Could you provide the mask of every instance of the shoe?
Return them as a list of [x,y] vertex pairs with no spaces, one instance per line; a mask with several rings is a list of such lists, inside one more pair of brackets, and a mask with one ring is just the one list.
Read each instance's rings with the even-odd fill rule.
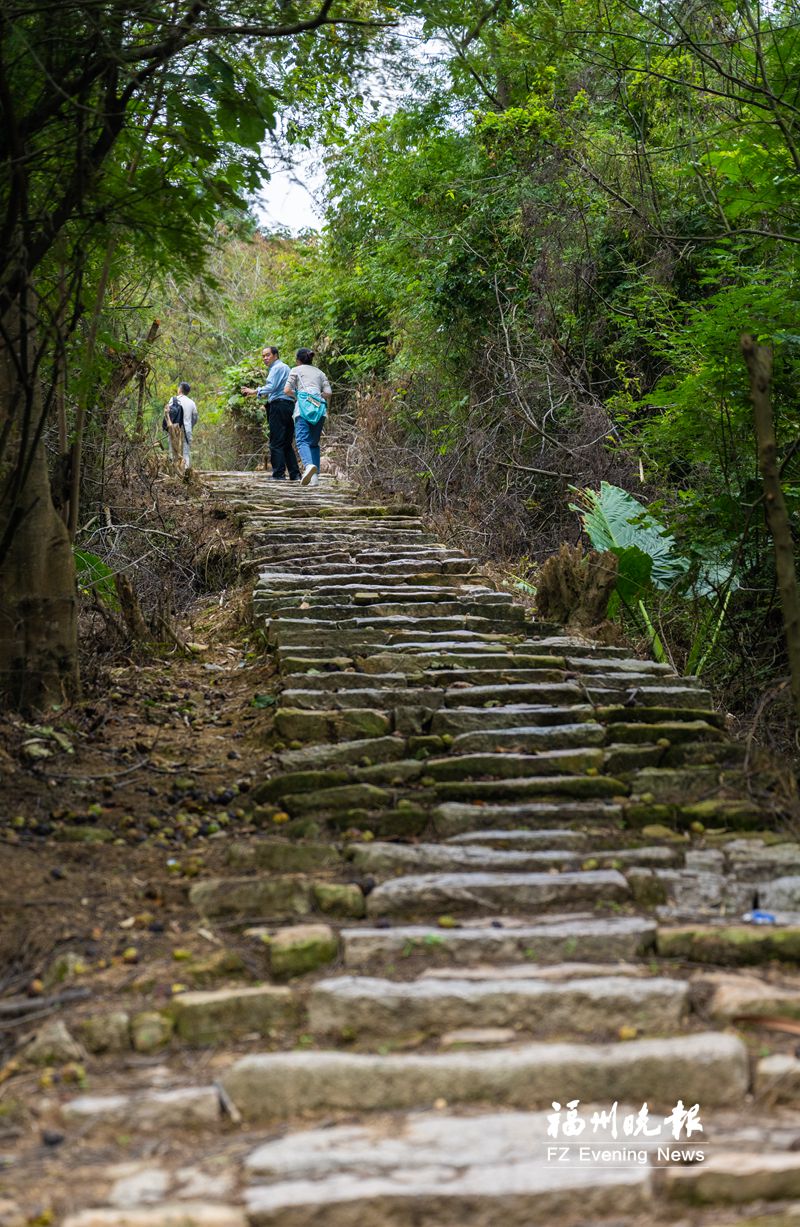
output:
[[312,479],[317,473],[317,466],[310,464],[304,468],[301,480],[302,485],[306,486],[310,483]]
[[307,484],[312,487],[319,485],[319,474],[315,473]]
[[301,481],[301,474],[298,472],[296,475],[290,476],[289,480],[292,482],[297,482]]

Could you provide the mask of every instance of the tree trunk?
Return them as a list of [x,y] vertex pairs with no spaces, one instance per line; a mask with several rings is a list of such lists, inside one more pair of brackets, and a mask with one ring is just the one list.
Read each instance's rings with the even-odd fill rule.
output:
[[43,407],[35,363],[28,359],[36,344],[27,320],[19,309],[3,321],[6,344],[0,348],[0,430],[7,429],[6,444],[0,460],[0,540],[6,543],[0,557],[0,700],[21,710],[37,710],[72,697],[78,690],[77,636],[77,599],[74,560],[66,526],[53,506],[41,422]]
[[772,368],[772,353],[770,349],[756,344],[751,336],[744,334],[740,341],[749,373],[758,451],[759,469],[763,480],[766,518],[773,539],[777,580],[780,593],[785,637],[789,662],[791,689],[797,717],[800,723],[800,596],[795,565],[795,548],[789,515],[781,488],[776,439],[769,390]]

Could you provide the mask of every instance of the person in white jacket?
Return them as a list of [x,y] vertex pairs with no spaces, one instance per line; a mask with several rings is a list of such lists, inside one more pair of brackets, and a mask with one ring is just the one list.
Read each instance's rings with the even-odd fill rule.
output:
[[191,464],[190,453],[193,431],[198,419],[198,411],[195,401],[188,396],[191,389],[188,382],[181,381],[178,385],[176,394],[165,407],[165,419],[170,427],[169,410],[173,400],[177,400],[183,411],[183,417],[179,436],[174,427],[170,431],[170,438],[173,445],[174,459],[179,462],[183,472],[189,471]]

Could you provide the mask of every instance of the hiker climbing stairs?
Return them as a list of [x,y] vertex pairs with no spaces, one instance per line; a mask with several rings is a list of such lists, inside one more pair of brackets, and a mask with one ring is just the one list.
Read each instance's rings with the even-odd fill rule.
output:
[[[120,1206],[148,1206],[140,1227],[174,1224],[179,1214],[206,1227],[506,1224],[677,1221],[686,1202],[699,1206],[695,1223],[751,1223],[754,1210],[800,1197],[797,1100],[800,1066],[788,1039],[735,1029],[733,1020],[765,1014],[790,1018],[800,1013],[800,983],[791,976],[800,948],[800,845],[772,831],[772,817],[749,794],[742,747],[730,739],[706,689],[660,665],[543,624],[484,575],[478,562],[436,541],[415,508],[375,503],[345,482],[325,477],[311,490],[255,473],[209,473],[203,478],[241,518],[254,577],[253,613],[278,672],[272,734],[247,801],[258,837],[228,845],[229,875],[199,878],[188,887],[188,901],[211,934],[237,934],[262,961],[255,985],[223,973],[213,987],[179,993],[162,1013],[172,1030],[162,1084],[99,1088],[64,1102],[63,1127],[87,1139],[122,1129],[133,1141],[170,1133],[193,1138],[194,1161],[211,1191],[196,1209],[176,1165],[149,1158],[154,1194],[125,1203],[118,1175],[96,1185],[93,1216],[75,1212],[68,1227],[120,1227]],[[608,1120],[578,1139],[551,1131],[550,1117],[576,1099],[583,1117],[615,1111],[633,1123],[616,1131]],[[627,1159],[560,1162],[551,1148],[577,1140],[605,1150],[627,1148]],[[664,1124],[678,1105],[698,1108],[704,1131],[679,1135]],[[703,1161],[659,1160],[656,1146],[704,1152]],[[755,907],[775,912],[779,926],[755,927],[740,920]],[[640,1128],[648,1113],[664,1132]]]

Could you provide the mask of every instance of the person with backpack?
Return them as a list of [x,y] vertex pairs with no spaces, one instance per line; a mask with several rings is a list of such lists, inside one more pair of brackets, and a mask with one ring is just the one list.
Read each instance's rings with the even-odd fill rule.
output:
[[300,348],[296,354],[297,365],[293,368],[285,385],[284,394],[295,402],[294,413],[295,439],[303,468],[301,484],[305,486],[318,484],[320,463],[320,440],[332,393],[331,385],[326,374],[313,364],[314,352],[307,348]]
[[269,372],[266,383],[258,388],[241,386],[241,394],[245,396],[256,396],[267,401],[267,412],[270,458],[273,480],[285,480],[287,467],[290,481],[300,480],[300,471],[293,445],[294,439],[293,402],[284,396],[284,387],[290,372],[287,364],[280,359],[278,349],[273,345],[267,345],[262,351],[262,359]]
[[172,459],[180,471],[187,472],[191,466],[190,453],[193,431],[198,419],[198,412],[196,404],[188,395],[191,389],[188,382],[182,381],[178,385],[177,390],[165,407],[162,425],[169,435]]

